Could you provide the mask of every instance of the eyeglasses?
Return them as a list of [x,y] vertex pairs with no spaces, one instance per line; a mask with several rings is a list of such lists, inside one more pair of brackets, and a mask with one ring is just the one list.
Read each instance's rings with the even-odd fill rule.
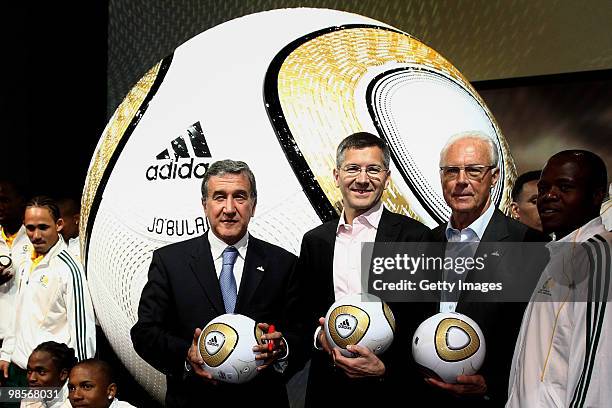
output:
[[460,171],[464,170],[466,175],[468,179],[476,181],[481,181],[489,170],[494,168],[497,166],[489,165],[470,165],[466,166],[441,166],[440,170],[445,180],[453,180],[458,178]]
[[356,165],[348,165],[344,167],[343,166],[342,171],[344,171],[348,177],[356,177],[360,175],[362,171],[365,171],[367,176],[371,179],[379,180],[383,173],[388,170],[379,166],[373,165],[363,167]]

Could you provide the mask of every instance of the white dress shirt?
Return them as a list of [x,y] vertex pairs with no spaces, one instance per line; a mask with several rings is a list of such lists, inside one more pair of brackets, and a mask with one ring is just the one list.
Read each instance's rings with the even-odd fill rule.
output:
[[[247,231],[245,234],[236,244],[232,245],[238,252],[234,265],[233,271],[236,282],[237,289],[239,292],[248,245],[249,234]],[[230,246],[217,237],[212,231],[209,230],[208,237],[217,277],[219,279],[222,268],[223,260],[222,256],[225,249]]]
[[333,261],[333,278],[335,298],[337,300],[345,296],[352,294],[357,294],[363,292],[362,287],[361,260],[362,262],[362,243],[375,241],[377,230],[383,210],[382,202],[379,203],[364,213],[354,219],[352,225],[346,223],[344,210],[342,213],[337,227]]
[[[484,213],[467,227],[460,230],[453,227],[450,220],[448,221],[445,233],[448,242],[480,242],[495,210],[495,206],[490,204]],[[440,301],[440,312],[455,312],[457,304],[457,302]],[[445,256],[453,257],[453,254],[447,249]],[[474,246],[471,256],[474,256],[475,250]],[[445,275],[444,279],[448,280],[445,270]]]

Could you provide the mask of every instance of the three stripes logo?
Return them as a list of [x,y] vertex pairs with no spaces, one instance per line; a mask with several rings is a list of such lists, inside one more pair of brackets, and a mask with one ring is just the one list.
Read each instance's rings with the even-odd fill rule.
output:
[[147,168],[145,175],[148,181],[179,179],[202,178],[207,170],[210,163],[205,159],[211,159],[212,156],[201,126],[200,122],[196,122],[187,129],[185,133],[172,140],[169,146],[156,155],[156,160],[167,162],[163,164],[153,164]]
[[214,346],[212,347],[217,347],[219,346],[216,335],[215,335],[207,341],[207,345]]
[[338,324],[338,328],[342,329],[351,330],[351,327],[349,323],[348,319],[346,319],[344,320]]

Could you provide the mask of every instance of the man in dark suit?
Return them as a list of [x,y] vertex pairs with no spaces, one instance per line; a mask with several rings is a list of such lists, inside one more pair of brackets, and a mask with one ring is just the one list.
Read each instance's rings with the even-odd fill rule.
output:
[[[440,171],[443,195],[452,212],[449,222],[439,226],[432,231],[433,241],[459,243],[473,243],[470,250],[469,244],[455,244],[454,248],[462,247],[476,258],[488,252],[495,255],[488,260],[484,272],[468,271],[466,276],[458,276],[454,271],[446,271],[442,277],[445,281],[461,279],[469,282],[488,274],[494,274],[494,279],[509,277],[508,284],[519,282],[523,277],[518,275],[520,269],[525,267],[524,263],[519,266],[520,258],[516,255],[516,251],[522,252],[523,248],[491,243],[532,242],[547,241],[546,236],[506,216],[492,204],[490,193],[500,177],[497,148],[489,136],[479,132],[468,132],[451,137],[440,154]],[[441,293],[440,302],[434,305],[432,312],[457,312],[469,316],[479,324],[486,341],[486,360],[477,375],[459,375],[456,384],[448,384],[436,378],[425,379],[433,387],[425,391],[426,398],[436,404],[451,403],[455,406],[503,406],[506,400],[508,377],[514,345],[519,328],[525,303],[485,302],[474,302],[471,293],[453,293]],[[539,257],[528,269],[532,271],[539,271],[545,260]],[[534,273],[529,279],[535,284],[537,277]],[[447,257],[452,247],[448,244],[446,250]],[[525,289],[526,303],[530,289]],[[523,281],[523,286],[530,286]]]
[[[211,229],[205,235],[158,249],[154,252],[147,282],[142,293],[138,311],[138,320],[131,332],[135,349],[141,357],[167,376],[166,407],[190,407],[221,403],[225,406],[235,406],[258,403],[264,390],[267,403],[273,406],[289,406],[282,373],[299,369],[302,335],[298,321],[290,316],[297,308],[299,285],[294,269],[296,257],[283,249],[253,237],[247,231],[250,218],[254,215],[257,197],[255,179],[248,166],[243,162],[224,160],[212,164],[203,178],[202,189],[202,204]],[[274,324],[278,331],[266,334],[262,338],[273,342],[274,348],[269,352],[266,346],[253,344],[254,350],[261,353],[255,358],[265,361],[257,376],[246,384],[232,385],[215,381],[212,375],[202,368],[203,361],[197,350],[197,340],[203,327],[212,319],[226,313],[244,314],[255,320],[265,334],[268,330],[268,324]]]
[[[306,397],[306,406],[329,405],[330,398],[350,406],[366,406],[369,402],[387,398],[386,393],[392,355],[400,346],[393,346],[380,359],[368,349],[357,345],[348,346],[357,357],[349,358],[342,356],[337,348],[331,349],[325,339],[323,327],[325,314],[334,301],[344,296],[361,292],[361,242],[386,242],[425,241],[429,236],[429,230],[423,224],[404,216],[387,211],[381,201],[382,194],[389,182],[390,153],[385,141],[371,134],[362,132],[347,136],[338,147],[334,175],[336,186],[342,191],[343,209],[340,219],[329,221],[306,233],[303,238],[298,266],[301,275],[308,278],[303,284],[307,326],[315,336],[315,347],[320,349],[312,354]],[[399,307],[391,305],[397,321],[397,326],[410,333],[415,327],[402,319],[406,314],[399,311]]]

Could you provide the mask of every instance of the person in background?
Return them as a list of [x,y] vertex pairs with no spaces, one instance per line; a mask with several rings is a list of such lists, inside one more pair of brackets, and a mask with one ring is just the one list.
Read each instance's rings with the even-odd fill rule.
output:
[[60,211],[60,215],[63,220],[63,227],[61,231],[61,234],[68,247],[68,251],[76,258],[80,261],[81,258],[80,253],[79,226],[80,218],[80,202],[72,197],[64,197],[57,200]]
[[16,304],[11,331],[4,341],[0,350],[0,375],[6,380],[13,381],[16,386],[25,386],[27,361],[34,348],[43,342],[51,340],[65,344],[74,349],[78,360],[94,356],[95,350],[95,333],[94,312],[85,276],[81,266],[68,252],[64,241],[59,237],[64,221],[60,218],[58,205],[50,198],[43,196],[36,196],[26,204],[24,219],[25,229],[33,248],[32,252],[19,272],[20,285],[17,295]]
[[542,231],[542,226],[539,214],[537,208],[537,183],[541,175],[541,171],[537,170],[521,174],[516,180],[512,192],[511,215],[515,219],[531,228]]
[[41,401],[22,401],[20,408],[59,408],[63,406],[67,400],[68,392],[66,385],[69,373],[72,368],[77,362],[75,355],[74,350],[63,344],[52,341],[48,341],[40,344],[33,351],[28,359],[27,368],[27,374],[28,386],[32,388],[49,387],[60,388],[59,394],[54,398]]
[[[23,224],[23,217],[25,205],[25,197],[17,184],[8,180],[0,180],[0,346],[11,331],[13,320],[19,277],[18,273],[19,269],[25,262],[31,251],[32,247]],[[0,374],[0,385],[13,386],[17,385],[5,381],[4,377]]]
[[[70,372],[68,383],[68,395],[69,401],[72,407],[86,408],[134,408],[134,406],[126,402],[120,400],[116,397],[118,390],[113,376],[113,372],[109,364],[101,360],[95,359],[87,359],[76,364]],[[70,408],[67,405],[61,408]]]

